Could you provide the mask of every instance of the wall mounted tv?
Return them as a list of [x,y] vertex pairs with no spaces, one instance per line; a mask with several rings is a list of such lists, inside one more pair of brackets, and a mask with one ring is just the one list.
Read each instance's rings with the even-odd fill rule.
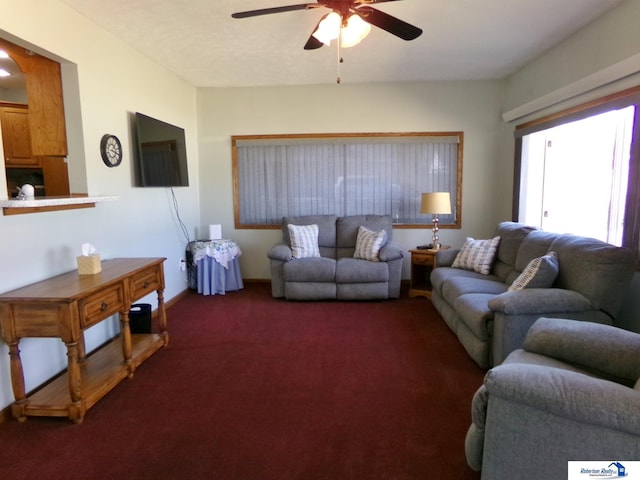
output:
[[189,186],[186,150],[185,135],[184,129],[136,112],[134,121],[137,149],[136,177],[135,185],[141,187]]

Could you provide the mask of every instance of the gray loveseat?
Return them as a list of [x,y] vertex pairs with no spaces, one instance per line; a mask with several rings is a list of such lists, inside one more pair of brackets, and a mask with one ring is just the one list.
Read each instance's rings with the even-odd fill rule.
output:
[[[441,250],[436,256],[437,268],[431,273],[432,302],[447,324],[456,334],[469,355],[483,368],[499,365],[510,352],[521,347],[530,326],[541,316],[581,320],[605,324],[612,324],[621,306],[622,300],[635,270],[636,258],[628,249],[616,247],[598,240],[566,234],[549,233],[519,223],[505,222],[498,225],[494,235],[501,238],[489,275],[451,267],[459,249]],[[555,251],[559,265],[559,272],[551,288],[528,288],[518,291],[508,291],[510,285],[533,259],[544,255]]]
[[[482,470],[482,480],[521,479],[567,479],[568,461],[602,461],[601,468],[608,468],[613,461],[638,460],[640,456],[640,335],[611,326],[565,319],[542,318],[533,323],[522,348],[512,352],[502,364],[487,373],[484,383],[475,394],[472,403],[472,424],[468,431],[465,444],[467,462],[473,470]],[[572,478],[577,478],[578,471],[572,470]]]
[[[272,247],[268,254],[270,260],[272,297],[293,300],[376,300],[400,297],[403,251],[391,242],[393,232],[391,216],[381,215],[369,215],[338,217],[334,215],[319,215],[315,216],[287,217],[283,218],[283,241]],[[292,255],[291,242],[288,228],[288,224],[297,225],[318,225],[318,242],[320,257],[294,259]],[[353,257],[360,225],[372,231],[386,230],[386,242],[379,251],[379,261],[372,261]]]

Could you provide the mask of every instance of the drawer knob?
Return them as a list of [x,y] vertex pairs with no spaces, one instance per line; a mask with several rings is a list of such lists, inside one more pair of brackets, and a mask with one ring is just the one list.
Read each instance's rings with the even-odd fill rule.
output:
[[147,280],[145,280],[143,287],[143,288],[147,288],[149,285],[149,281]]
[[108,307],[108,303],[107,303],[103,301],[101,305],[101,311],[105,311]]

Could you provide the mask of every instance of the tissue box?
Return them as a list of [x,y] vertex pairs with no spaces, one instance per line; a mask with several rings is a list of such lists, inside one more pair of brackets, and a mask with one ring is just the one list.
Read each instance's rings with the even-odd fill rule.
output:
[[94,255],[82,256],[77,257],[78,272],[80,275],[93,274],[99,273],[101,270],[101,263],[99,254],[92,254]]

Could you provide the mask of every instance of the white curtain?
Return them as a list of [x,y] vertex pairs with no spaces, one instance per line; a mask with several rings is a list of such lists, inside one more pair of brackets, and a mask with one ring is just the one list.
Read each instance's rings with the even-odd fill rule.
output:
[[390,214],[396,224],[429,224],[432,216],[419,214],[420,199],[422,192],[447,191],[451,193],[453,215],[440,215],[441,224],[454,223],[457,192],[458,150],[458,136],[446,137],[419,137],[397,141],[384,139],[360,141],[339,139],[311,142],[250,142],[237,144],[239,220],[244,225],[279,224],[283,216],[326,214],[347,215],[370,214]]

